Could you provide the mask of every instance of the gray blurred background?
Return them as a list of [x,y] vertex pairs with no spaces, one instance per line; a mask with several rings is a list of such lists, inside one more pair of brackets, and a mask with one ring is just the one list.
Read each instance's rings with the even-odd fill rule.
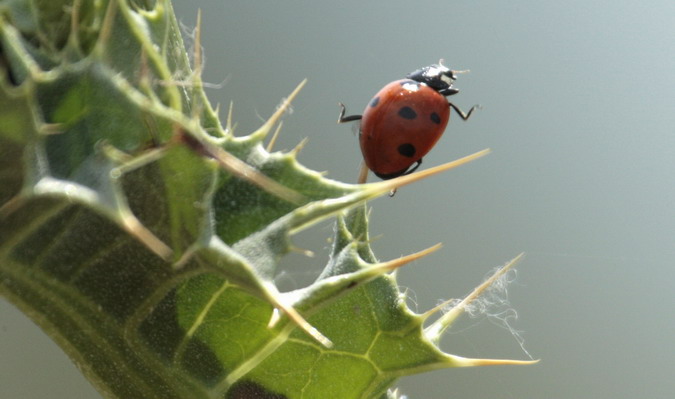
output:
[[[442,250],[400,271],[399,278],[422,312],[443,299],[464,296],[492,270],[524,250],[527,254],[509,291],[510,307],[519,314],[508,322],[523,337],[525,350],[542,361],[535,366],[452,369],[404,378],[399,385],[410,398],[675,398],[675,245],[675,2],[669,0],[643,2],[587,1],[336,1],[183,1],[174,4],[188,34],[195,25],[197,7],[202,9],[206,58],[205,81],[226,84],[208,93],[214,104],[233,102],[239,135],[252,131],[304,77],[310,80],[285,119],[277,149],[290,149],[306,137],[310,138],[299,159],[310,168],[329,171],[328,177],[355,182],[360,160],[357,138],[349,126],[335,124],[339,100],[346,104],[350,113],[360,113],[372,95],[387,83],[441,58],[453,69],[471,69],[455,83],[462,92],[450,99],[465,111],[478,102],[484,107],[465,123],[454,115],[442,140],[425,159],[423,169],[489,147],[494,153],[476,162],[401,190],[395,197],[372,201],[371,233],[376,254],[384,261],[443,242]],[[98,396],[56,345],[5,301],[0,303],[0,398],[94,398]],[[462,356],[529,358],[515,337],[496,317],[462,318],[442,342],[443,349]],[[324,223],[295,237],[296,245],[316,251],[313,259],[290,254],[278,283],[289,290],[312,281],[325,261],[332,224]]]

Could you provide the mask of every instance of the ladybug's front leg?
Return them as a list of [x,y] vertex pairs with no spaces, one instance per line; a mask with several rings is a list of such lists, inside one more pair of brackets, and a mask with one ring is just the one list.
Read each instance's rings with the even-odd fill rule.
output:
[[474,105],[466,114],[452,103],[449,103],[449,105],[463,120],[467,121],[475,109],[479,109],[482,107],[479,105]]
[[340,103],[339,104],[339,105],[341,109],[338,120],[338,123],[342,123],[354,121],[362,119],[362,115],[353,115],[347,116],[345,117],[346,108],[345,108],[344,104]]

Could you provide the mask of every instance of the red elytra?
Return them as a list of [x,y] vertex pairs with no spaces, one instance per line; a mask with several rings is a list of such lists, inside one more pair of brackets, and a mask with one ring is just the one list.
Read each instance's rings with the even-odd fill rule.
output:
[[397,177],[403,174],[430,151],[443,134],[449,120],[450,110],[446,98],[438,92],[427,86],[409,79],[390,82],[374,96],[363,113],[359,137],[361,150],[367,167],[382,179]]
[[[433,64],[408,74],[405,79],[389,83],[377,93],[369,103],[362,115],[345,116],[345,107],[340,102],[341,110],[338,123],[361,120],[359,137],[361,150],[367,167],[382,179],[389,179],[413,172],[421,163],[423,158],[433,147],[443,134],[450,117],[450,108],[454,109],[463,120],[467,120],[477,106],[472,107],[466,114],[447,100],[446,96],[457,94],[459,90],[452,87],[457,71],[453,71],[441,64]],[[365,182],[365,172],[359,179],[360,184]]]

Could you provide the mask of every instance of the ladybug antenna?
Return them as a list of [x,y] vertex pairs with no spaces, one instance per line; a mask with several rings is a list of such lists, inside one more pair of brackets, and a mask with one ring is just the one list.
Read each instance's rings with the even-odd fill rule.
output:
[[450,77],[452,80],[456,80],[456,74],[461,74],[470,72],[470,70],[452,70],[445,65],[445,61],[442,57],[438,62],[438,66],[446,70],[450,73]]
[[457,75],[460,74],[462,74],[470,72],[470,70],[449,70],[450,74],[450,78],[452,79],[453,83],[457,79]]

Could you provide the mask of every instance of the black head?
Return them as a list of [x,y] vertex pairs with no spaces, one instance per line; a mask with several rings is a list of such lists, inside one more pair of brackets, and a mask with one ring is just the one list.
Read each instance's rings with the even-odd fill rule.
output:
[[452,87],[453,84],[456,79],[455,74],[459,71],[453,71],[441,64],[432,64],[432,65],[418,69],[408,74],[406,78],[425,84],[445,96],[457,94],[459,90]]

